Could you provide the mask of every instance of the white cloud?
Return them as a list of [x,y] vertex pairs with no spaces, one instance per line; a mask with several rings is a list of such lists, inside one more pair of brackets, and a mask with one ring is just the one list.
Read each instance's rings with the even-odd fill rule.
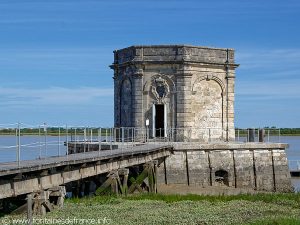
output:
[[237,69],[236,88],[236,93],[237,99],[245,100],[266,101],[270,100],[291,99],[296,100],[300,99],[300,69],[299,65],[300,59],[300,49],[253,49],[249,50],[244,50],[238,51],[236,56],[237,60],[236,61],[242,65]]
[[94,102],[98,104],[100,98],[104,99],[113,96],[113,89],[111,88],[80,87],[69,88],[61,87],[55,87],[35,89],[27,88],[12,88],[0,87],[0,105],[5,106],[32,106],[47,105],[49,106],[54,105],[69,106],[90,104]]
[[300,99],[300,95],[299,82],[295,82],[294,80],[285,79],[287,80],[271,80],[263,82],[252,81],[250,82],[239,82],[236,87],[236,96],[242,99],[263,100],[286,99]]
[[272,70],[279,67],[284,68],[288,70],[294,65],[298,67],[300,60],[300,49],[273,49],[269,50],[265,49],[259,50],[255,50],[241,50],[236,52],[236,62],[240,64],[240,69],[251,69],[268,68]]

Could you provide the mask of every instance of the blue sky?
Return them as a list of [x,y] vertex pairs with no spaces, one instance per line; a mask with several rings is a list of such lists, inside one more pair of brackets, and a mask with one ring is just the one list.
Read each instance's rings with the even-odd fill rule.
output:
[[300,16],[300,1],[296,0],[277,1],[277,0],[252,1],[234,0],[223,1],[173,0],[149,1],[135,0],[0,0],[0,124],[11,123],[19,121],[29,124],[40,124],[44,122],[53,125],[65,124],[74,125],[113,126],[113,71],[108,67],[113,61],[113,50],[137,44],[188,44],[204,46],[231,48],[236,49],[236,62],[241,64],[236,73],[236,101],[235,105],[236,115],[235,122],[237,127],[261,127],[266,126],[289,127],[300,127]]

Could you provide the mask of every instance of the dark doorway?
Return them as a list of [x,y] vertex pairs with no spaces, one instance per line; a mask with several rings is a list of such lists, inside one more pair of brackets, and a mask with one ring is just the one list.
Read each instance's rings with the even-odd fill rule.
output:
[[156,132],[155,130],[156,137],[164,137],[164,105],[155,105],[155,124]]

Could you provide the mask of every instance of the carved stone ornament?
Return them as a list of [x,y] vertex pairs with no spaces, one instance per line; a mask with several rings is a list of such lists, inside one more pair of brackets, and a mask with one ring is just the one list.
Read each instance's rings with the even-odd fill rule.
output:
[[158,78],[153,79],[152,84],[152,92],[159,104],[163,102],[164,98],[166,97],[169,92],[169,87],[166,81],[166,80],[161,77],[156,77]]

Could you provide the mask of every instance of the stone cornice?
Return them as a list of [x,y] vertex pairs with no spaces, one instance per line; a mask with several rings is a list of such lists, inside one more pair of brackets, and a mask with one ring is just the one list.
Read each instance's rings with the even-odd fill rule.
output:
[[217,150],[263,150],[261,149],[270,150],[285,149],[289,146],[288,144],[280,143],[259,143],[255,142],[251,143],[245,143],[231,142],[225,143],[227,142],[221,143],[214,143],[204,144],[200,142],[190,142],[192,143],[184,142],[175,142],[177,143],[173,143],[174,150]]
[[120,51],[136,48],[135,49],[157,48],[189,48],[202,49],[215,50],[219,50],[226,51],[228,49],[230,51],[234,51],[234,49],[232,48],[219,48],[215,47],[201,46],[197,46],[185,44],[177,44],[169,45],[165,44],[167,45],[135,45],[131,46],[121,49],[114,50],[113,52],[116,53]]
[[124,67],[132,65],[143,64],[143,65],[164,64],[178,64],[183,65],[181,64],[190,65],[208,65],[223,66],[227,65],[232,69],[238,68],[239,64],[235,64],[231,63],[227,64],[225,62],[223,63],[217,63],[198,61],[179,60],[170,60],[168,61],[130,61],[118,64],[115,64],[115,63],[109,66],[112,69]]

